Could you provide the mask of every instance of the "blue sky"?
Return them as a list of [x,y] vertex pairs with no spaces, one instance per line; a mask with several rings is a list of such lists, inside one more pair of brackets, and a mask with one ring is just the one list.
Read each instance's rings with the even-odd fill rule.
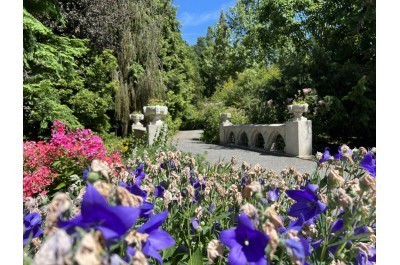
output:
[[218,22],[221,10],[228,11],[229,7],[235,5],[235,0],[175,0],[173,5],[178,6],[177,17],[181,24],[182,37],[191,45],[195,44],[197,41],[197,37],[204,36],[206,35],[207,29],[210,26],[214,26],[216,22]]

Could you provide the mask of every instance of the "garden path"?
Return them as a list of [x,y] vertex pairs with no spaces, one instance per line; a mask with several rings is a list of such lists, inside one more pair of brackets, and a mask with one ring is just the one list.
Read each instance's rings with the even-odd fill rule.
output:
[[202,155],[206,152],[206,160],[212,163],[217,163],[218,161],[229,162],[234,155],[240,164],[244,161],[254,166],[257,163],[268,170],[272,170],[277,173],[280,173],[284,168],[293,167],[298,171],[302,173],[312,173],[316,168],[316,162],[295,157],[286,156],[285,154],[281,154],[274,152],[260,152],[236,148],[235,147],[210,144],[199,141],[202,130],[192,130],[188,131],[180,131],[172,138],[172,144],[179,150],[185,152],[189,152],[195,155],[198,154]]

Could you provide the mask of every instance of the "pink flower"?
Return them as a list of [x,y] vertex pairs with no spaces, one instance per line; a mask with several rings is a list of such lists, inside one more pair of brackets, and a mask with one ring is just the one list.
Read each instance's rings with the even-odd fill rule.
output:
[[77,166],[83,170],[86,164],[90,164],[93,159],[101,159],[105,161],[112,167],[120,163],[120,153],[118,152],[108,155],[101,138],[93,134],[90,129],[78,129],[71,131],[61,121],[54,121],[52,128],[52,138],[47,142],[40,141],[38,142],[30,141],[24,142],[23,146],[24,170],[24,177],[23,182],[24,188],[24,197],[35,195],[40,192],[46,194],[46,187],[50,185],[57,176],[58,172],[56,172],[57,168],[52,164],[56,161],[64,162],[66,158],[73,160]]

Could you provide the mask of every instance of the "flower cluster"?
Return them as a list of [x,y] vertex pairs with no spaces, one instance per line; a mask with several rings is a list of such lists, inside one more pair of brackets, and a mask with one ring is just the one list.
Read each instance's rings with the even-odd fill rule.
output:
[[[160,149],[150,156],[144,151],[142,156],[135,155],[124,164],[113,168],[95,158],[86,174],[87,187],[79,186],[71,199],[68,194],[55,196],[51,203],[41,197],[26,200],[25,213],[39,213],[45,221],[44,233],[37,237],[44,240],[40,247],[35,241],[25,244],[35,249],[33,259],[38,263],[47,244],[62,239],[71,243],[55,247],[51,253],[66,253],[61,258],[70,263],[88,264],[89,260],[95,260],[99,264],[143,264],[167,262],[171,264],[323,264],[374,264],[376,257],[375,207],[376,195],[376,150],[352,149],[342,145],[337,155],[331,156],[328,149],[318,158],[315,172],[301,173],[292,167],[284,169],[279,174],[256,165],[246,163],[238,164],[234,157],[230,163],[207,164],[199,157]],[[111,171],[118,172],[112,178],[108,177]],[[32,227],[37,227],[38,222],[32,222]]]
[[93,159],[97,158],[107,162],[110,166],[114,166],[120,163],[120,158],[119,153],[115,153],[108,155],[100,137],[96,136],[88,129],[78,129],[74,131],[68,130],[65,124],[59,121],[55,121],[53,125],[51,138],[48,142],[42,141],[37,142],[29,141],[23,143],[23,156],[24,160],[23,171],[24,197],[35,195],[39,193],[46,194],[48,186],[54,182],[63,171],[82,171]]

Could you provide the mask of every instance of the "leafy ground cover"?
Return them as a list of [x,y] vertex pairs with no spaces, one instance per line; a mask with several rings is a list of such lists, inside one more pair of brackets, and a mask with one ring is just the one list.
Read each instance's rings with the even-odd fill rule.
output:
[[[332,156],[329,149],[317,154],[316,171],[303,173],[288,167],[278,174],[256,165],[238,164],[233,156],[229,163],[210,165],[201,158],[170,150],[166,144],[150,150],[136,148],[124,162],[115,153],[111,160],[99,138],[88,131],[69,131],[61,124],[55,123],[52,139],[47,142],[25,142],[24,154],[24,264],[244,264],[374,264],[376,259],[376,150],[352,149],[345,145],[340,146],[337,153]],[[75,177],[60,178],[60,170]],[[34,160],[32,154],[36,147],[43,151],[34,151],[40,159]],[[41,181],[33,182],[34,176],[38,176]]]

